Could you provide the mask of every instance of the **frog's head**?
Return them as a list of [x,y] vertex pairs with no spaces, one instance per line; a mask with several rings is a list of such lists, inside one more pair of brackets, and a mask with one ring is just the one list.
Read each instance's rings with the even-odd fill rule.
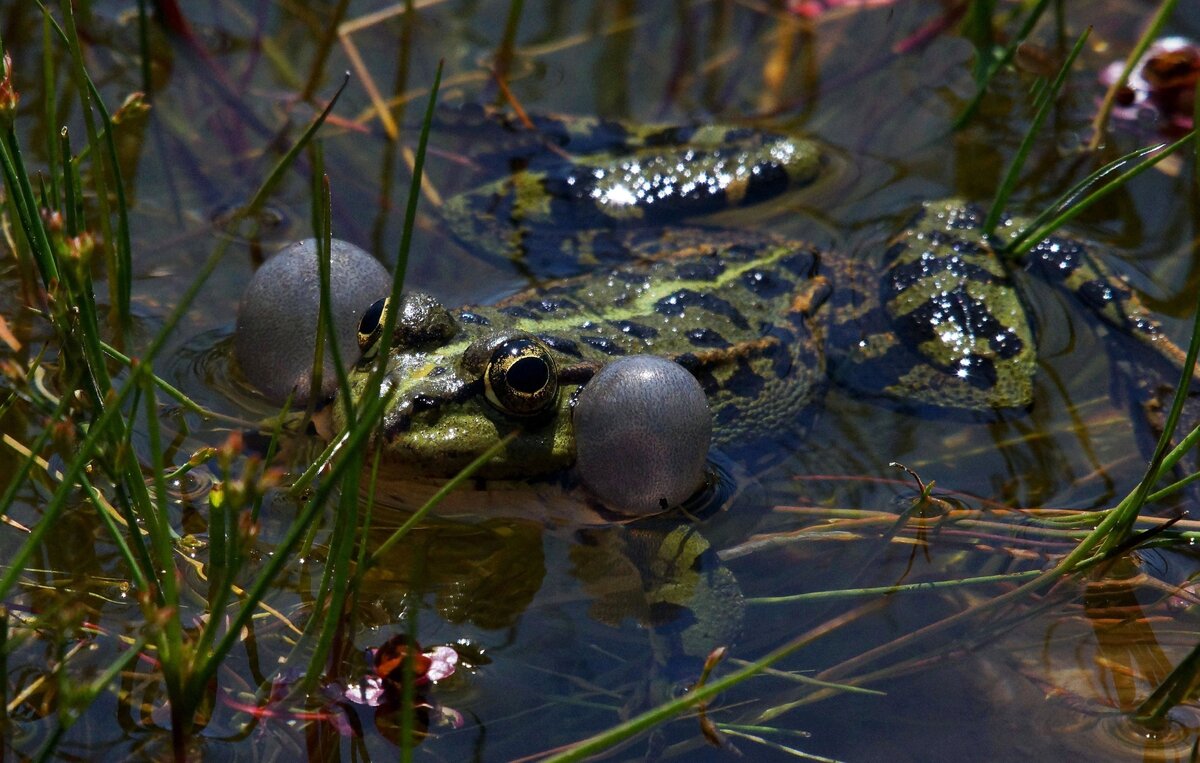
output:
[[[649,513],[683,502],[703,482],[704,465],[711,437],[711,415],[701,385],[675,361],[637,354],[608,362],[599,353],[583,355],[576,344],[548,334],[534,335],[515,324],[518,319],[498,308],[478,308],[455,315],[427,294],[407,293],[394,305],[382,299],[365,312],[358,337],[364,356],[350,375],[352,397],[359,402],[368,391],[388,311],[396,310],[395,329],[380,393],[393,396],[382,423],[388,477],[451,477],[506,436],[516,433],[501,453],[477,472],[478,477],[505,479],[533,477],[577,466],[580,479],[610,508],[629,513]],[[335,425],[344,428],[346,416],[340,406],[335,409]],[[555,346],[571,347],[572,353],[560,352]]]
[[[381,346],[381,334],[388,310],[396,310],[396,323],[380,393],[393,396],[384,418],[383,434],[388,474],[397,477],[451,477],[510,432],[517,431],[517,438],[478,475],[493,478],[527,477],[561,470],[575,462],[575,442],[570,411],[574,395],[595,370],[595,366],[554,351],[548,343],[514,326],[512,318],[494,310],[454,315],[430,295],[406,292],[395,306],[383,299],[371,306],[360,321],[359,342],[364,357],[350,373],[351,395],[357,403],[363,396]],[[335,410],[335,425],[345,427],[346,414],[340,405]]]

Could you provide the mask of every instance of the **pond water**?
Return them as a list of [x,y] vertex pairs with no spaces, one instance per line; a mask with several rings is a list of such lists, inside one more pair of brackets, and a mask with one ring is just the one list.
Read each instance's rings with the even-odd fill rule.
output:
[[[924,200],[958,196],[988,204],[1030,121],[1034,78],[1053,75],[1074,37],[1089,23],[1095,28],[1032,152],[1010,207],[1035,213],[1101,163],[1083,151],[1103,88],[1097,72],[1128,52],[1152,12],[1143,3],[1095,1],[1065,8],[1064,44],[1049,13],[964,130],[951,125],[974,93],[974,48],[960,30],[959,3],[837,3],[811,20],[784,2],[417,2],[407,17],[401,4],[349,2],[340,33],[328,23],[337,3],[209,1],[151,30],[153,109],[118,128],[118,148],[130,203],[138,332],[150,337],[221,241],[233,242],[173,338],[158,371],[206,408],[251,422],[274,412],[228,376],[228,340],[241,290],[261,260],[284,244],[311,235],[309,155],[283,177],[252,239],[223,221],[247,201],[349,69],[352,79],[320,136],[332,198],[333,233],[392,264],[398,248],[419,121],[439,59],[445,63],[439,103],[507,106],[504,87],[525,111],[669,124],[734,123],[810,135],[828,145],[827,172],[815,183],[758,206],[715,214],[703,224],[773,232],[873,265]],[[1036,324],[1040,353],[1031,411],[1003,416],[924,415],[832,388],[807,428],[713,457],[725,483],[721,506],[696,526],[708,543],[703,570],[747,600],[705,647],[730,646],[718,677],[806,633],[822,633],[772,669],[722,694],[705,713],[724,733],[724,747],[707,744],[694,711],[617,747],[611,759],[728,760],[733,746],[751,760],[792,760],[788,747],[825,759],[1185,759],[1200,729],[1194,705],[1176,707],[1168,730],[1149,734],[1126,717],[1200,640],[1197,617],[1153,581],[1179,579],[1177,558],[1148,560],[1153,577],[1065,583],[1044,594],[960,623],[943,621],[1009,589],[1072,547],[1064,535],[1031,531],[1015,508],[1110,508],[1137,484],[1154,440],[1126,383],[1143,368],[1118,337],[1097,330],[1077,301],[1017,269],[1014,275]],[[562,521],[582,499],[542,483],[533,497],[468,488],[450,501],[474,515],[426,521],[367,574],[335,647],[330,685],[363,674],[362,651],[410,630],[423,645],[456,645],[462,661],[456,674],[423,692],[437,707],[415,757],[433,760],[518,760],[573,743],[681,693],[699,676],[704,657],[678,643],[696,615],[655,608],[645,568],[673,526],[631,529]],[[292,646],[311,613],[330,544],[331,505],[302,556],[273,587],[265,609],[217,674],[216,707],[192,743],[210,759],[388,759],[396,755],[397,717],[352,703],[313,702],[317,718],[283,708],[254,712],[225,699],[294,678]],[[21,758],[35,754],[58,725],[54,692],[34,686],[62,651],[81,641],[69,623],[88,623],[88,649],[71,663],[81,680],[93,677],[144,624],[119,552],[83,499],[53,530],[8,603],[15,614],[56,613],[7,657],[10,720],[3,744]],[[1105,265],[1129,279],[1178,343],[1185,345],[1197,288],[1195,168],[1173,157],[1088,211],[1071,231],[1113,246]],[[406,283],[453,305],[492,301],[538,282],[518,264],[479,259],[452,240],[438,216],[439,201],[489,180],[481,155],[496,148],[448,129],[433,132]],[[151,658],[135,661],[59,741],[58,757],[170,757],[166,694]],[[111,108],[142,86],[135,3],[94,2],[82,28],[89,70]],[[31,166],[45,167],[41,15],[34,4],[0,1],[0,28],[23,96],[17,127]],[[202,484],[176,501],[171,523],[194,544],[180,551],[187,628],[205,613],[208,495]],[[169,409],[161,413],[175,462],[246,427]],[[18,272],[4,265],[0,311],[23,342],[26,362],[51,336],[20,304]],[[299,507],[281,495],[267,502],[243,584],[252,582]],[[773,597],[993,575],[993,584],[911,593],[768,602]],[[389,492],[374,510],[365,543],[380,544],[420,500]],[[900,518],[921,490],[893,461],[912,469],[963,522]],[[1104,160],[1161,139],[1145,121],[1113,125]],[[22,488],[9,516],[36,526],[53,484],[41,477]],[[19,402],[4,414],[4,432],[30,443],[40,421]],[[1200,39],[1200,10],[1184,2],[1164,31]],[[319,444],[299,435],[288,450],[293,475],[319,452]],[[76,100],[61,98],[59,119],[84,135]],[[0,558],[7,558],[26,536],[9,526],[0,531]],[[1001,4],[1008,34],[1018,27],[1017,8]],[[15,474],[19,458],[5,450],[0,473]],[[134,447],[150,448],[143,422]]]

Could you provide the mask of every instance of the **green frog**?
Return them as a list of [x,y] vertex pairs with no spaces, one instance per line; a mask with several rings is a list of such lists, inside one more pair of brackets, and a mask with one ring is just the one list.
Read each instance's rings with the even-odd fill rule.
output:
[[[1020,219],[1004,218],[990,239],[982,230],[983,208],[957,199],[926,203],[891,242],[882,266],[868,265],[767,233],[679,226],[680,219],[734,205],[752,203],[814,181],[824,165],[821,147],[812,140],[734,128],[639,128],[591,122],[584,138],[573,123],[543,118],[532,134],[552,144],[525,156],[514,174],[448,202],[442,213],[455,236],[476,252],[521,261],[544,260],[565,276],[491,304],[450,309],[428,295],[407,292],[394,307],[380,300],[361,319],[359,338],[363,358],[351,374],[353,394],[360,396],[378,353],[386,354],[385,392],[395,396],[383,426],[388,473],[415,477],[452,475],[514,429],[518,437],[479,473],[484,478],[528,478],[562,470],[574,464],[579,437],[571,414],[589,380],[617,358],[644,354],[663,355],[691,373],[708,399],[717,446],[803,425],[830,380],[857,391],[914,406],[982,412],[1016,411],[1030,406],[1038,353],[1028,314],[995,248],[1022,227]],[[1091,313],[1179,367],[1183,356],[1127,285],[1104,272],[1092,244],[1055,235],[1036,245],[1023,267],[1076,296]],[[385,310],[399,310],[391,348],[378,346]]]

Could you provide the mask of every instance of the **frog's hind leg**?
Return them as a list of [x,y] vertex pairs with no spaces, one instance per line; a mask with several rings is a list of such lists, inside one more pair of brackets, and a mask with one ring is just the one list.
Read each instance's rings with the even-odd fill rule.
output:
[[1179,372],[1184,368],[1186,352],[1173,342],[1130,286],[1104,266],[1093,247],[1080,240],[1052,236],[1039,243],[1025,258],[1030,272],[1073,295],[1100,320],[1122,334],[1136,339]]

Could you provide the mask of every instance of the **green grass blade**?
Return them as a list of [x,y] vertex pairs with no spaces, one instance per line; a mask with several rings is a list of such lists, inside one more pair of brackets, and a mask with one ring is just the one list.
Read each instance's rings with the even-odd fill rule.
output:
[[[53,126],[58,124],[57,105],[56,71],[51,40],[51,29],[50,20],[44,16],[43,21],[42,81],[43,117],[45,126],[46,160],[47,166],[51,168],[58,166],[59,162],[58,145],[55,140]],[[58,176],[51,170],[49,173],[51,194],[53,201],[52,208],[58,208],[62,201],[58,184]]]
[[992,20],[995,10],[995,0],[971,0],[968,10],[964,30],[976,51],[976,59],[974,65],[974,74],[977,86],[984,87],[994,59],[994,38],[992,26]]
[[1050,0],[1038,0],[1029,13],[1018,32],[1012,38],[1001,54],[990,66],[978,87],[976,93],[954,122],[952,129],[956,131],[962,129],[974,116],[985,96],[992,80],[1014,57],[1018,48],[1025,40],[1044,12]]
[[759,659],[740,669],[619,724],[607,730],[581,741],[568,749],[543,758],[543,763],[572,763],[589,758],[635,735],[661,724],[739,684],[803,648],[835,631],[844,623],[851,622],[865,611],[879,607],[879,600],[866,604],[832,619],[798,636]]
[[[224,634],[209,653],[201,656],[196,669],[184,690],[184,694],[199,693],[212,678],[221,662],[241,637],[241,633],[285,564],[289,563],[292,552],[297,547],[335,487],[340,484],[347,470],[356,459],[342,457],[333,462],[327,475],[318,486],[284,536],[275,547],[270,559],[256,575],[254,583],[244,596],[239,611],[231,618]],[[360,421],[357,427],[347,432],[347,448],[351,452],[364,446],[371,432],[371,427]],[[392,396],[384,395],[369,400],[363,410],[365,422],[371,422],[381,417]]]
[[9,126],[0,137],[0,166],[2,166],[9,195],[17,208],[20,223],[42,278],[43,287],[48,289],[60,276],[53,248],[39,212],[29,180],[29,175],[24,166],[15,132]]
[[[1018,257],[1026,253],[1048,236],[1091,206],[1193,140],[1196,131],[1194,130],[1180,139],[1162,148],[1155,154],[1144,159],[1108,182],[1092,191],[1073,205],[1061,211],[1049,221],[1036,228],[1032,224],[1025,227],[1001,249],[1006,256]],[[1139,149],[1136,153],[1144,156],[1148,152],[1144,149]]]
[[1035,116],[1027,129],[1002,181],[999,186],[983,225],[984,236],[992,236],[1010,196],[1018,181],[1019,177],[1037,136],[1059,93],[1074,62],[1091,32],[1090,26],[1080,36],[1060,68],[1055,78],[1049,86],[1042,89],[1037,99]]
[[[443,70],[444,62],[439,61],[431,88],[421,129],[413,169],[401,238],[393,274],[393,280],[390,296],[395,305],[402,290],[415,224],[417,206],[421,193],[421,181],[429,134],[431,129]],[[387,353],[380,352],[366,388],[370,390],[378,390],[387,366]],[[386,314],[380,340],[381,347],[390,347],[397,319],[398,310],[388,310]]]
[[1073,186],[1035,217],[1023,228],[1023,232],[1014,237],[1000,248],[999,252],[1007,256],[1012,249],[1025,241],[1027,237],[1076,203],[1086,191],[1127,166],[1131,162],[1135,162],[1163,148],[1165,144],[1156,145],[1140,148],[1106,164]]
[[258,191],[244,207],[236,215],[242,219],[255,217],[281,180],[284,174],[299,154],[312,139],[331,113],[349,82],[348,72],[327,105],[316,118],[312,120],[295,144],[279,159]]
[[1135,720],[1147,726],[1159,726],[1165,721],[1167,713],[1176,706],[1194,696],[1200,685],[1200,644],[1197,644],[1163,681],[1148,698],[1141,703],[1134,713]]
[[[122,251],[120,235],[114,236],[112,228],[112,214],[108,172],[112,172],[115,183],[119,177],[119,168],[106,166],[100,158],[102,140],[96,123],[95,110],[103,111],[103,103],[92,94],[94,89],[84,63],[82,47],[76,27],[74,5],[68,0],[60,0],[59,8],[63,18],[63,26],[55,25],[67,47],[72,63],[73,74],[79,90],[79,100],[93,160],[92,181],[95,187],[95,198],[99,211],[98,220],[108,259],[108,275],[110,303],[113,307],[113,318],[121,336],[127,324],[129,308],[128,301],[129,261],[125,258],[129,250]],[[43,12],[48,18],[48,9],[38,0]]]

